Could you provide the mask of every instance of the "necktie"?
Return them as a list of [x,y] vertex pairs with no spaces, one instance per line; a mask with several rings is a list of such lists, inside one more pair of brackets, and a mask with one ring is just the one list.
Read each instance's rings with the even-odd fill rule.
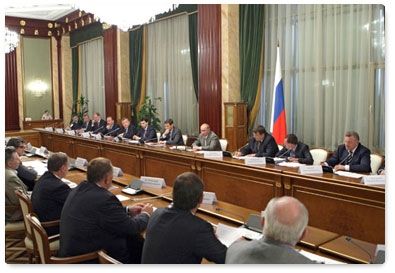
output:
[[346,161],[346,165],[349,165],[351,162],[353,156],[353,152],[349,152],[349,154]]
[[206,146],[206,137],[204,137],[203,140],[203,146]]
[[146,130],[144,130],[143,138],[144,137],[146,136]]
[[295,151],[293,150],[291,150],[290,155],[290,157],[295,157]]
[[257,152],[261,151],[260,150],[260,147],[261,143],[259,140],[257,143]]
[[128,126],[125,130],[124,135],[125,136],[126,136],[128,131]]

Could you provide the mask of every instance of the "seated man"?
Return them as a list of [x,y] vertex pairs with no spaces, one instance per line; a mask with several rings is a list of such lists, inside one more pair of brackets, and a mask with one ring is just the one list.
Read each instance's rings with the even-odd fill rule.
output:
[[273,136],[268,133],[267,132],[264,126],[260,125],[253,131],[253,137],[251,137],[247,145],[240,151],[235,152],[235,156],[245,156],[266,157],[275,157],[276,153],[279,151],[278,146]]
[[101,117],[100,113],[96,112],[95,112],[93,116],[92,131],[92,133],[96,134],[100,133],[104,134],[104,133],[106,130],[106,123]]
[[[27,191],[32,191],[34,188],[38,174],[37,171],[31,168],[27,168],[20,160],[20,164],[16,170],[17,175],[27,187]],[[14,138],[10,138],[6,146],[11,146],[15,148],[19,158],[23,156],[25,151],[26,145],[26,144],[25,140],[21,137],[16,137]]]
[[103,133],[104,135],[111,136],[117,136],[115,135],[119,134],[119,130],[122,128],[117,124],[112,116],[108,116],[106,119],[107,123],[105,130]]
[[359,141],[359,133],[352,131],[350,131],[345,134],[344,143],[338,146],[337,150],[326,162],[322,162],[321,165],[330,166],[336,171],[366,172],[371,172],[370,151],[367,147],[363,146]]
[[[67,175],[70,164],[68,156],[63,153],[52,153],[48,159],[47,164],[48,171],[45,172],[38,180],[32,194],[31,199],[35,212],[41,221],[51,221],[60,220],[61,212],[64,203],[71,190],[71,188],[64,182],[61,179]],[[59,233],[59,226],[52,227],[47,227],[46,230],[49,236]]]
[[123,263],[141,263],[141,255],[144,239],[141,234],[147,226],[150,216],[153,211],[152,204],[144,204],[138,203],[133,206],[124,207],[116,196],[108,190],[112,186],[113,172],[113,168],[110,160],[105,158],[99,157],[90,161],[87,168],[87,180],[82,182],[70,192],[62,209],[60,225],[60,246],[58,254],[59,257],[66,257],[83,254],[97,250],[104,249],[107,254]]
[[181,145],[185,145],[182,136],[181,130],[174,125],[173,119],[169,118],[164,122],[165,126],[165,130],[160,138],[160,139],[159,143],[172,144]]
[[134,140],[138,140],[141,143],[143,143],[147,141],[152,141],[156,142],[157,140],[157,135],[155,130],[153,126],[149,124],[149,120],[146,118],[141,118],[140,123],[141,127],[138,133],[135,135],[133,137]]
[[208,124],[205,123],[200,126],[200,133],[196,140],[192,143],[192,147],[194,151],[200,151],[198,150],[209,151],[222,151],[222,149],[218,136],[213,132]]
[[90,118],[88,114],[84,114],[83,117],[83,123],[81,128],[76,131],[77,133],[81,134],[85,132],[89,132],[93,130],[92,120]]
[[313,164],[314,161],[312,156],[310,152],[309,146],[299,141],[298,140],[297,136],[294,134],[289,134],[285,137],[284,141],[284,145],[283,149],[278,152],[277,151],[276,157],[283,157],[287,158],[288,161],[293,162],[297,162],[305,164]]
[[191,172],[187,172],[178,176],[174,182],[173,193],[173,203],[168,207],[156,209],[149,222],[146,233],[146,238],[143,249],[142,263],[151,264],[196,264],[201,263],[203,258],[216,263],[224,263],[227,247],[220,242],[216,236],[213,227],[210,223],[195,215],[203,200],[203,183],[197,175]]
[[264,212],[264,216],[261,219],[261,224],[263,228],[263,236],[261,239],[248,241],[242,240],[237,241],[230,245],[227,251],[226,258],[226,263],[233,264],[310,264],[315,262],[299,253],[295,248],[296,244],[304,237],[307,231],[308,220],[309,216],[306,208],[298,199],[288,196],[274,198],[270,200]]
[[[28,193],[26,185],[20,180],[16,173],[16,169],[17,169],[21,162],[21,161],[15,148],[11,146],[5,148],[5,205],[18,205],[19,207],[20,203],[19,200],[15,193],[15,190],[21,190],[25,195],[30,196],[30,194]],[[21,211],[20,209],[6,212],[5,217],[6,222],[13,222],[23,220],[23,216]]]
[[129,119],[125,117],[122,120],[122,125],[123,127],[118,135],[119,138],[123,138],[132,139],[134,135],[138,134],[137,133],[137,130],[134,125],[132,125]]
[[73,114],[72,119],[72,121],[70,125],[66,127],[66,130],[78,130],[82,128],[83,127],[83,123],[82,120],[80,120],[77,114]]

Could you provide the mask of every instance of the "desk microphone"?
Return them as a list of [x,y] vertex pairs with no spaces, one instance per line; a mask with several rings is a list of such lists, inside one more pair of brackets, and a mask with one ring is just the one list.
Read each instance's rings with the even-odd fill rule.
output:
[[146,140],[141,140],[144,138],[140,138],[140,142],[143,141],[142,143],[146,143],[150,141],[157,140],[156,136],[155,138],[148,139]]
[[278,156],[277,157],[281,158],[292,150],[293,149],[287,149],[285,152]]
[[371,254],[364,248],[355,242],[349,237],[347,236],[345,239],[349,242],[353,244],[359,248],[366,253],[369,257],[369,263],[372,264],[373,262]]
[[119,127],[105,134],[105,136],[106,136],[115,132],[119,130],[121,128]]
[[248,225],[246,221],[245,222],[245,217],[242,215],[235,213],[231,211],[225,210],[219,207],[216,207],[216,210],[219,211],[226,213],[231,214],[240,218],[240,220],[241,218],[243,222],[243,226],[247,228],[248,228]]
[[103,126],[100,126],[100,127],[93,131],[92,134],[94,134],[98,132],[99,130],[103,128]]

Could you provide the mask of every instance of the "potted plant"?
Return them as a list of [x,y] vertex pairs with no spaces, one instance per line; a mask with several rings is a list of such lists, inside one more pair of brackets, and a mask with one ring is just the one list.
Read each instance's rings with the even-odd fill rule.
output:
[[[150,96],[146,96],[143,104],[141,104],[141,107],[137,114],[137,128],[140,129],[140,122],[139,122],[143,117],[148,119],[150,125],[152,125],[156,131],[160,131],[161,129],[161,122],[159,118],[158,117],[157,109],[155,105],[155,104],[152,103]],[[153,98],[153,101],[160,101],[163,99],[160,97],[156,97],[158,98]]]
[[73,108],[72,106],[73,113],[77,114],[80,120],[83,120],[83,116],[87,113],[88,113],[88,102],[89,102],[84,96],[80,96],[80,98],[75,100],[73,103]]

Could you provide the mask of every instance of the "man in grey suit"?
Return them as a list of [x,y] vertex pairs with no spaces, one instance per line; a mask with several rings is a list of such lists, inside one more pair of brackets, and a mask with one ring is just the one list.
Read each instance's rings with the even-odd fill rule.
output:
[[[28,196],[31,194],[28,194],[26,185],[20,180],[16,173],[16,169],[17,169],[21,162],[21,161],[15,148],[11,146],[5,148],[5,205],[19,205],[19,200],[15,193],[15,190],[19,190]],[[6,212],[5,218],[6,222],[13,222],[22,220],[23,218],[21,210],[12,210]]]
[[227,251],[225,263],[236,264],[299,264],[316,263],[299,253],[295,248],[296,243],[302,239],[306,235],[308,220],[308,212],[305,206],[298,200],[290,196],[277,197],[270,200],[265,210],[264,215],[261,220],[261,224],[263,228],[263,236],[261,239],[248,241],[243,240],[237,241],[230,246]]
[[222,151],[221,145],[218,136],[212,131],[211,130],[209,125],[205,123],[200,126],[200,132],[201,132],[197,138],[193,143],[192,145],[193,151],[205,150],[208,151]]
[[164,122],[165,128],[165,130],[160,138],[159,143],[172,144],[181,145],[185,145],[182,136],[181,130],[174,125],[174,123],[173,119],[169,118]]

